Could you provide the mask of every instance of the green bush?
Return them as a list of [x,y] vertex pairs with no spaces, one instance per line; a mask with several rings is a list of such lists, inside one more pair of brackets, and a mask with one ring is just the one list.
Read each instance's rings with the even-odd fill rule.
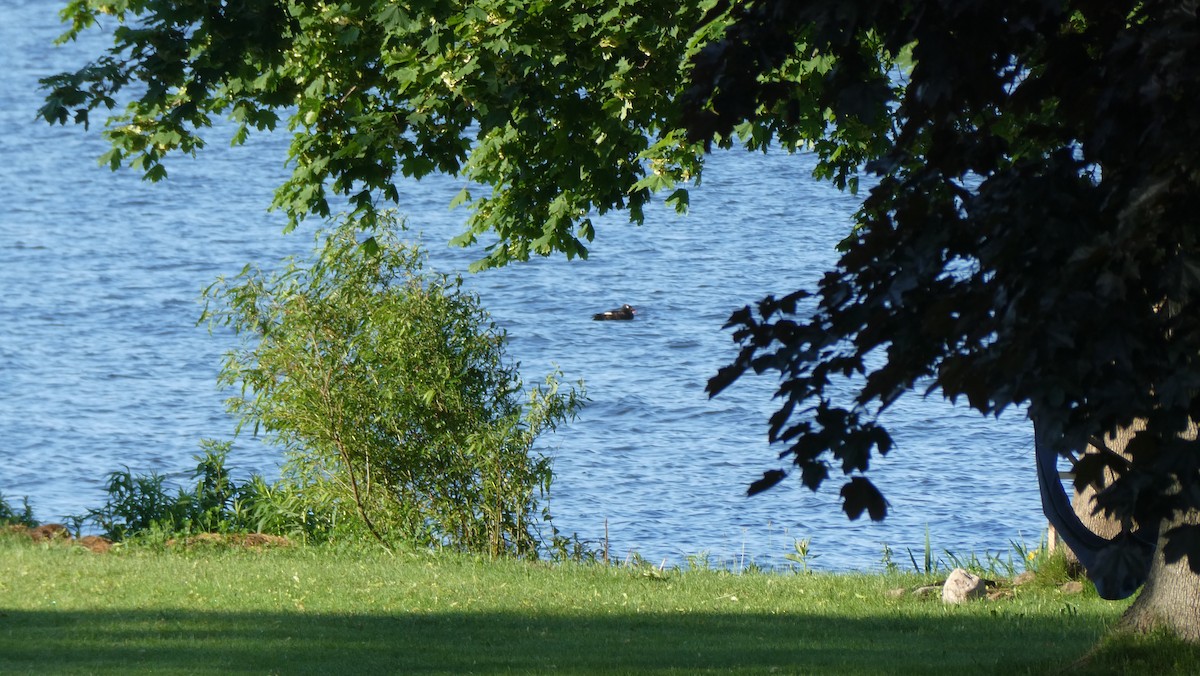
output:
[[304,491],[293,477],[286,476],[274,485],[255,474],[240,485],[231,478],[225,466],[231,443],[201,440],[203,453],[196,455],[197,465],[192,477],[196,482],[190,487],[167,488],[164,477],[155,473],[135,474],[129,469],[110,473],[106,486],[107,497],[104,506],[89,511],[79,521],[95,524],[103,535],[115,541],[139,538],[153,541],[202,533],[243,533],[254,532],[285,536],[308,542],[322,542],[334,539],[335,533],[359,538],[363,533],[337,531],[337,506],[325,503],[311,491]]
[[107,498],[103,507],[89,510],[85,520],[96,524],[105,536],[116,541],[157,533],[168,536],[210,532],[234,532],[250,530],[247,520],[240,514],[238,496],[240,490],[227,473],[225,463],[231,443],[201,440],[203,454],[194,456],[198,464],[193,474],[196,483],[190,490],[180,487],[173,495],[164,484],[165,478],[157,473],[135,475],[130,469],[109,474],[106,486]]
[[[346,521],[338,517],[344,510],[330,494],[311,484],[301,484],[287,477],[273,484],[267,483],[261,476],[254,476],[239,488],[238,505],[246,530],[283,536],[310,543],[328,542],[341,536],[347,539],[360,539],[363,534],[360,529],[354,529],[354,519]],[[348,512],[353,516],[353,507]]]
[[89,510],[87,518],[98,526],[104,536],[116,541],[121,541],[133,536],[146,533],[156,529],[174,530],[182,525],[176,523],[177,502],[169,496],[163,485],[164,478],[156,473],[148,475],[134,475],[127,467],[125,471],[110,473],[106,485],[107,501],[102,507]]
[[422,251],[397,241],[395,220],[389,217],[374,227],[375,236],[360,243],[355,222],[348,221],[320,238],[314,261],[308,265],[289,258],[279,270],[268,273],[248,266],[233,281],[220,280],[206,291],[205,317],[211,327],[230,326],[242,341],[226,358],[219,380],[241,391],[228,402],[241,427],[250,424],[284,449],[289,490],[322,504],[325,513],[350,505],[364,529],[388,547],[400,542],[449,547],[491,554],[535,555],[540,544],[539,524],[550,517],[540,505],[553,478],[550,459],[532,449],[538,437],[574,415],[584,398],[575,388],[562,392],[554,373],[525,397],[516,367],[505,357],[506,335],[495,326],[474,295],[463,290],[461,278],[422,272]]

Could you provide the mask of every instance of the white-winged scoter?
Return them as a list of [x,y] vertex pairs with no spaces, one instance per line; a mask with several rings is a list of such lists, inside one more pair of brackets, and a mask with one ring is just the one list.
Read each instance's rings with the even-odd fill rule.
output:
[[632,320],[637,310],[628,304],[623,304],[620,308],[595,314],[593,317],[594,320]]

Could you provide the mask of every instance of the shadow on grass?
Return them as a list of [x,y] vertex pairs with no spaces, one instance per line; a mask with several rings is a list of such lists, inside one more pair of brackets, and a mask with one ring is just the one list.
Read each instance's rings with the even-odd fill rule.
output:
[[725,613],[620,615],[616,616],[451,612],[372,615],[217,613],[194,611],[0,611],[0,673],[122,672],[191,673],[724,673],[1016,674],[1057,672],[1088,650],[1105,628],[1096,623],[1043,617],[955,615],[920,619],[906,617],[857,619],[830,617]]

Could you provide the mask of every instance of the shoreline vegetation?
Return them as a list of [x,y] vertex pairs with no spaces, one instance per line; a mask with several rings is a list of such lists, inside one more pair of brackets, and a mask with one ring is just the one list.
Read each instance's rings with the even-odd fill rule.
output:
[[388,551],[367,543],[309,545],[237,535],[194,536],[167,541],[132,539],[100,555],[61,537],[35,541],[18,525],[0,534],[0,673],[229,673],[233,672],[328,673],[352,667],[356,673],[889,673],[901,674],[1194,673],[1200,651],[1163,635],[1137,637],[1108,634],[1127,604],[1102,601],[1088,584],[1074,594],[1061,585],[1065,569],[1048,560],[1027,585],[997,579],[990,597],[961,605],[944,605],[938,594],[911,593],[944,579],[946,571],[853,573],[735,571],[706,567],[700,558],[681,568],[660,568],[636,557],[619,563],[502,559],[423,548]]

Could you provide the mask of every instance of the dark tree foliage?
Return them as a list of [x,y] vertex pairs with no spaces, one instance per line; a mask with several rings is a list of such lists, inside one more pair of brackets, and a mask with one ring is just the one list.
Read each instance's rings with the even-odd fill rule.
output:
[[[697,54],[687,95],[689,131],[697,141],[732,132],[737,123],[787,108],[797,93],[764,76],[786,61],[819,53],[835,59],[824,80],[821,101],[841,121],[864,125],[882,135],[888,148],[865,167],[877,177],[837,266],[813,292],[766,299],[733,315],[729,324],[742,347],[737,360],[708,383],[715,395],[746,372],[779,371],[781,408],[771,421],[770,437],[799,470],[804,484],[816,487],[836,465],[845,472],[866,471],[872,452],[887,453],[892,443],[878,416],[906,391],[937,391],[989,415],[1023,403],[1039,431],[1039,452],[1077,453],[1092,439],[1143,418],[1148,424],[1129,447],[1130,459],[1102,453],[1077,466],[1077,485],[1100,484],[1105,466],[1120,476],[1098,496],[1102,510],[1148,528],[1180,511],[1200,509],[1200,448],[1179,436],[1200,414],[1200,119],[1200,30],[1195,2],[946,0],[914,3],[776,0],[735,5],[723,37]],[[870,482],[857,476],[843,490],[848,514],[883,517],[886,504]],[[1198,533],[1176,529],[1167,556],[1190,552],[1192,568],[1200,568]],[[911,71],[889,73],[877,53],[899,54],[911,48]],[[776,470],[754,484],[752,493],[783,478]],[[877,117],[885,108],[895,111],[890,125]]]

